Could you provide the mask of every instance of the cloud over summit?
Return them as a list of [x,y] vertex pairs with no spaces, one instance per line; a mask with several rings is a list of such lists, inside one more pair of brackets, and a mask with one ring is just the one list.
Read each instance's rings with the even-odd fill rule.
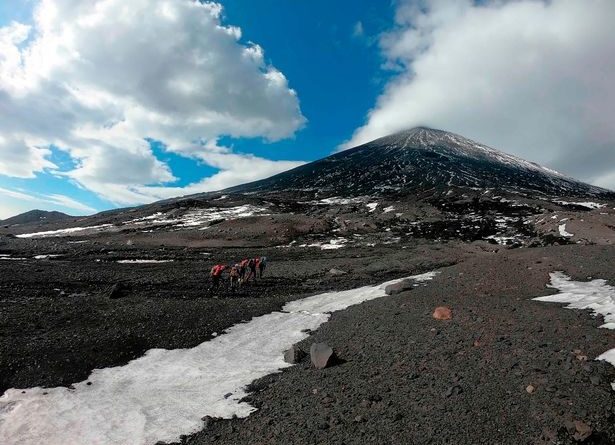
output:
[[469,0],[399,0],[396,5],[396,26],[380,39],[386,67],[397,71],[368,115],[365,123],[345,146],[350,147],[396,131],[419,125],[426,125],[456,132],[533,161],[539,162],[595,184],[615,188],[615,83],[615,41],[611,35],[615,19],[615,3],[603,0],[530,0],[473,2]]

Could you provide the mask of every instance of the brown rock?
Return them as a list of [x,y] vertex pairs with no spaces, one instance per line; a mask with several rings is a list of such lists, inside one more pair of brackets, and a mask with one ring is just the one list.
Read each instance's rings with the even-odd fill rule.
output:
[[590,437],[593,431],[591,427],[582,421],[578,420],[573,421],[576,432],[572,435],[574,439],[581,442],[585,440]]
[[526,392],[529,394],[531,394],[535,392],[535,387],[531,384],[526,387]]
[[433,318],[437,320],[448,320],[452,319],[452,310],[449,308],[445,306],[436,307],[433,313]]

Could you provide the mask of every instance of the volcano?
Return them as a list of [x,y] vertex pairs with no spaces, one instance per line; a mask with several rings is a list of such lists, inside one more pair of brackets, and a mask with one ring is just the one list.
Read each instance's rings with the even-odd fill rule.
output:
[[226,191],[240,193],[282,191],[334,193],[346,196],[363,195],[373,193],[399,192],[405,194],[459,187],[499,189],[503,191],[528,195],[567,196],[613,196],[610,191],[581,182],[539,165],[505,153],[450,132],[422,127],[418,127],[387,136],[263,180],[231,188]]

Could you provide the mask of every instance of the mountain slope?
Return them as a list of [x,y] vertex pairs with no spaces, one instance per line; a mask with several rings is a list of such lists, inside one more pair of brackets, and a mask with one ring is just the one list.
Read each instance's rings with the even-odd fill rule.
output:
[[387,136],[357,147],[299,167],[264,180],[231,188],[227,191],[239,192],[278,191],[288,190],[333,192],[346,196],[392,191],[406,193],[453,187],[495,188],[515,192],[560,196],[607,196],[612,192],[580,182],[549,169],[502,152],[449,132],[421,127]]
[[17,215],[1,221],[0,224],[5,225],[28,224],[33,223],[56,222],[73,218],[69,215],[56,211],[32,210],[27,212]]

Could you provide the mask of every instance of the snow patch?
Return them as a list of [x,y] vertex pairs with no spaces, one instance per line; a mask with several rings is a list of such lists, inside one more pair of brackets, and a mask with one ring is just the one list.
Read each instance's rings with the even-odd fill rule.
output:
[[575,235],[566,231],[566,224],[560,224],[558,228],[560,236],[565,237],[572,237]]
[[376,209],[378,205],[378,203],[368,203],[367,202],[366,207],[368,207],[370,213],[374,212]]
[[[75,384],[70,388],[32,388],[27,390],[9,389],[0,399],[0,444],[37,445],[43,443],[47,445],[83,444],[94,445],[145,445],[163,441],[167,442],[178,441],[180,435],[198,432],[203,426],[202,417],[206,415],[225,418],[249,416],[256,409],[240,399],[246,395],[245,387],[252,381],[291,365],[283,362],[283,351],[308,336],[306,330],[314,330],[329,319],[330,313],[370,300],[385,297],[385,286],[402,280],[394,280],[379,285],[317,295],[285,305],[282,312],[275,312],[254,318],[249,322],[236,325],[224,333],[193,348],[172,350],[154,349],[147,351],[144,356],[119,367],[94,370],[87,381]],[[408,278],[423,282],[433,278],[432,273]]]
[[56,254],[42,254],[40,255],[36,255],[35,254],[34,259],[39,260],[50,259],[59,257],[62,255]]
[[[567,304],[566,308],[573,309],[590,309],[594,315],[602,315],[605,322],[600,328],[611,329],[615,329],[615,287],[608,285],[604,279],[596,279],[586,282],[572,281],[570,277],[561,272],[550,273],[551,283],[546,286],[552,288],[559,290],[558,294],[535,298],[533,299],[538,301]],[[597,357],[597,360],[604,360],[615,366],[615,349],[611,349]],[[615,383],[612,383],[613,388],[615,391]]]
[[395,207],[393,206],[389,206],[383,209],[383,213],[389,213],[394,211],[395,209]]
[[172,262],[175,260],[164,260],[144,259],[133,259],[129,260],[118,260],[117,263],[124,264],[147,264],[166,263]]
[[332,250],[339,249],[343,247],[345,247],[345,245],[348,241],[347,239],[343,238],[337,238],[331,240],[327,243],[319,245],[322,251],[323,250]]

